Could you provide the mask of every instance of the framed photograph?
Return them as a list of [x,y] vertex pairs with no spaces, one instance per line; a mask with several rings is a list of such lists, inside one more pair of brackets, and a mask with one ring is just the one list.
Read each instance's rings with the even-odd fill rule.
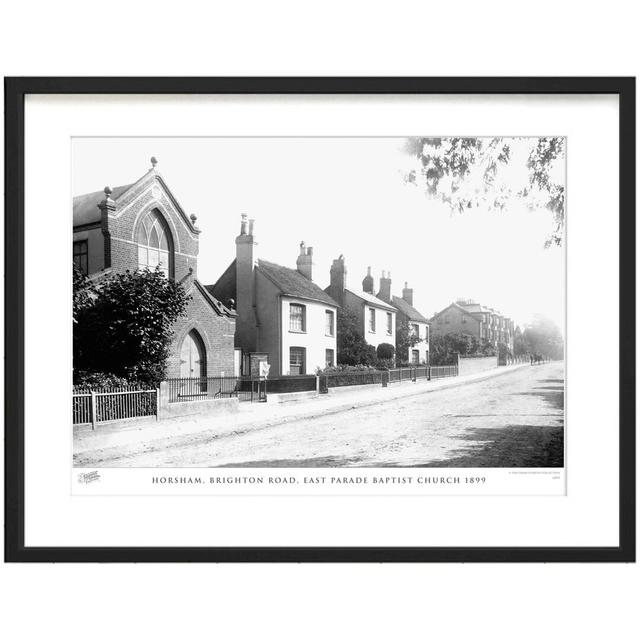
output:
[[6,254],[6,526],[5,557],[8,561],[191,562],[633,562],[635,554],[635,78],[345,78],[5,78]]

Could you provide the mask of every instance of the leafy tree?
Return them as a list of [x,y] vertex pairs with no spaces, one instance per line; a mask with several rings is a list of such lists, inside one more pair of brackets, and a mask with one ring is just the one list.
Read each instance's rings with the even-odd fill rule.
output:
[[[419,161],[419,168],[409,172],[404,179],[409,183],[423,185],[427,194],[449,205],[453,211],[461,212],[481,206],[491,210],[504,210],[512,199],[519,199],[532,208],[544,207],[553,213],[554,227],[546,242],[546,246],[562,245],[565,211],[565,186],[554,181],[554,171],[558,162],[565,158],[564,137],[518,138],[495,138],[409,138],[405,150]],[[518,173],[511,171],[506,179],[503,170],[514,163],[514,157],[525,157],[521,184],[514,184]]]
[[556,359],[562,359],[564,356],[564,341],[562,333],[559,327],[551,320],[539,315],[534,318],[532,323],[525,328],[523,338],[527,352],[542,355],[547,358]]
[[498,360],[499,364],[507,364],[508,360],[514,355],[509,348],[508,344],[502,342],[498,342],[497,348],[497,352]]
[[101,374],[123,378],[135,383],[156,385],[165,378],[166,364],[175,321],[185,313],[189,297],[180,284],[166,278],[162,272],[157,269],[124,273],[108,276],[96,286],[89,303],[82,297],[80,279],[76,290],[76,278],[74,273],[74,314],[76,310],[76,297],[79,301],[74,329],[74,381],[87,378],[88,374]]
[[414,333],[407,318],[401,318],[403,319],[398,319],[396,327],[396,359],[402,362],[408,362],[410,351],[415,345],[424,340]]
[[450,333],[442,335],[432,335],[430,342],[430,363],[435,366],[455,364],[457,360],[457,354],[463,355],[473,355],[478,353],[480,345],[475,337],[469,334],[457,333]]
[[518,326],[514,333],[514,354],[517,356],[523,355],[527,353],[528,349],[523,333]]
[[496,349],[493,343],[485,338],[483,338],[478,345],[476,349],[468,353],[467,355],[472,355],[495,356],[496,354]]
[[73,268],[73,324],[77,323],[78,317],[87,309],[92,305],[96,295],[96,290],[95,285],[74,263]]
[[358,365],[374,365],[377,359],[376,351],[374,347],[366,342],[359,328],[358,318],[353,312],[346,308],[339,308],[337,314],[337,362],[342,365],[349,365],[353,366]]

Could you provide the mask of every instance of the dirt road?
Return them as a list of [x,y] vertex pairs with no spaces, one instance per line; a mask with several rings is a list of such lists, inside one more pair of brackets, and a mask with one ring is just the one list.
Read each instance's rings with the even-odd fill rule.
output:
[[129,447],[117,447],[76,456],[75,465],[114,467],[126,466],[145,467],[332,467],[347,466],[370,467],[390,466],[467,467],[562,467],[564,454],[564,372],[562,363],[550,363],[539,366],[525,367],[494,378],[382,403],[289,422],[254,431],[220,436],[210,434],[188,435]]

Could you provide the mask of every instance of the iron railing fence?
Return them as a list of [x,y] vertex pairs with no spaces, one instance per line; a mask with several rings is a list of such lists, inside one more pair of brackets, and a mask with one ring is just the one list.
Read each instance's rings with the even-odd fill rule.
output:
[[429,379],[435,379],[439,378],[457,376],[458,374],[458,365],[446,365],[442,366],[429,366]]
[[266,401],[267,385],[266,379],[244,377],[226,376],[224,377],[180,378],[170,378],[166,380],[167,386],[169,403],[230,398],[236,398],[240,401]]
[[114,388],[102,387],[94,389],[85,387],[74,387],[72,397],[72,413],[74,425],[80,425],[91,424],[93,429],[97,423],[125,420],[134,418],[158,416],[158,406],[159,390],[154,388],[132,388],[120,387]]
[[421,379],[427,380],[458,375],[458,369],[457,365],[432,367],[424,366],[397,368],[385,370],[338,372],[319,375],[319,387],[320,393],[327,393],[329,388],[355,385],[374,384],[385,386],[389,383],[409,381],[415,381]]
[[389,371],[389,383],[408,381],[414,381],[418,379],[429,379],[429,366],[418,366],[416,367],[406,367],[391,369]]

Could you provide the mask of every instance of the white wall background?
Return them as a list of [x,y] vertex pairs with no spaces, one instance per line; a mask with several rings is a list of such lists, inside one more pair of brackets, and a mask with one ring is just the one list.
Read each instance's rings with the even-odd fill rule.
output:
[[[632,3],[614,0],[604,5],[590,2],[579,5],[542,0],[534,5],[500,2],[427,3],[423,2],[323,2],[304,11],[298,2],[238,3],[137,3],[112,0],[109,4],[21,2],[3,9],[0,53],[3,75],[633,75],[639,73],[636,24]],[[100,639],[118,637],[322,638],[378,637],[569,638],[626,637],[638,627],[637,601],[640,579],[638,565],[370,566],[141,566],[3,565],[1,571],[2,624],[12,638],[53,637]]]

